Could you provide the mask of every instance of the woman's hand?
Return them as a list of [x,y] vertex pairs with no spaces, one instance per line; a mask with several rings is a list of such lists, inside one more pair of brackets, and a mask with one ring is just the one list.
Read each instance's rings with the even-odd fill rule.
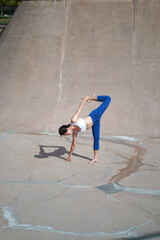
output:
[[70,161],[71,163],[72,160],[70,156],[64,161]]

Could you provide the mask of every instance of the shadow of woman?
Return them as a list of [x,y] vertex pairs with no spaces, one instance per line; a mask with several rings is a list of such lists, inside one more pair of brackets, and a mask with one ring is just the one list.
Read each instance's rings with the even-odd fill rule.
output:
[[[65,147],[61,146],[49,146],[39,145],[40,148],[39,155],[34,155],[35,158],[44,158],[53,157],[57,157],[61,159],[65,160],[67,159],[62,156],[65,154],[69,154],[69,150],[68,152]],[[85,156],[80,155],[75,153],[74,153],[71,155],[86,159],[86,160],[90,160],[92,159]],[[54,151],[50,152],[45,152],[44,148],[45,149],[46,148],[57,148]]]

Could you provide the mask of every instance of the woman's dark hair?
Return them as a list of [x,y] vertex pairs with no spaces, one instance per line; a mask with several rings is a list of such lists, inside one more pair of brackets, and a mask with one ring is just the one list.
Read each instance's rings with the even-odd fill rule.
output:
[[67,131],[67,128],[71,125],[69,124],[67,125],[62,125],[59,129],[59,133],[60,135],[64,135]]

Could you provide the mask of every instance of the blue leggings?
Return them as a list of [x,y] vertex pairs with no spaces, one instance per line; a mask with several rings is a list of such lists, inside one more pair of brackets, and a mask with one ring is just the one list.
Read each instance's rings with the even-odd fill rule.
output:
[[93,123],[92,130],[94,141],[94,142],[93,146],[94,150],[99,150],[99,146],[100,132],[100,119],[102,115],[109,105],[111,100],[110,96],[97,96],[97,101],[102,102],[103,102],[98,108],[92,111],[89,115],[92,119]]

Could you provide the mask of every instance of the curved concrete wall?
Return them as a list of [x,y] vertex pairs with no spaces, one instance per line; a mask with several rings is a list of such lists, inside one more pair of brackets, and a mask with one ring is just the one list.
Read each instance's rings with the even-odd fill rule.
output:
[[[0,77],[1,81],[0,98],[0,130],[14,129],[25,132],[39,132],[48,131],[56,132],[59,125],[69,122],[71,117],[79,104],[81,96],[89,95],[106,94],[111,96],[112,100],[111,104],[103,116],[101,122],[101,134],[124,135],[160,136],[160,14],[160,0],[85,0],[51,1],[30,1],[21,3],[10,23],[0,39]],[[86,104],[81,115],[85,116],[99,104],[95,103]]]

